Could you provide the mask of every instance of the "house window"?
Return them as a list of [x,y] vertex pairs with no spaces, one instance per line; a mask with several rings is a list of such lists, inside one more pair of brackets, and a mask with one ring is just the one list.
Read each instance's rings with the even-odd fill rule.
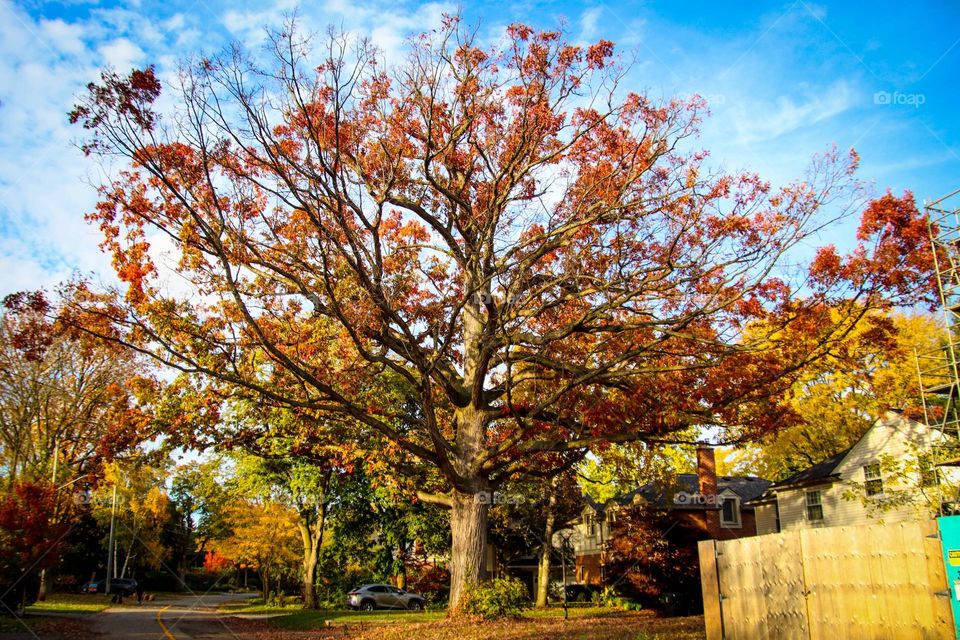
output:
[[731,527],[739,527],[741,524],[739,503],[739,499],[732,497],[726,497],[722,499],[721,510],[721,525]]
[[822,491],[818,490],[813,491],[807,491],[805,495],[806,499],[806,507],[807,519],[810,521],[823,521]]
[[879,463],[873,463],[863,466],[864,472],[866,495],[871,496],[883,493],[883,485]]
[[596,535],[595,519],[593,514],[588,514],[586,517],[587,536],[592,537]]

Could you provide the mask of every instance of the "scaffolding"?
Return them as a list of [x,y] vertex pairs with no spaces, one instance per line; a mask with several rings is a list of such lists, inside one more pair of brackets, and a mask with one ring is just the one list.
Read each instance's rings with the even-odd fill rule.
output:
[[[933,247],[933,258],[942,309],[944,314],[946,331],[941,345],[936,350],[916,354],[917,365],[925,423],[938,428],[942,433],[953,435],[960,439],[960,370],[957,365],[960,354],[960,189],[925,206],[928,229]],[[946,456],[935,455],[936,464],[940,466],[960,466],[960,461],[954,451]]]

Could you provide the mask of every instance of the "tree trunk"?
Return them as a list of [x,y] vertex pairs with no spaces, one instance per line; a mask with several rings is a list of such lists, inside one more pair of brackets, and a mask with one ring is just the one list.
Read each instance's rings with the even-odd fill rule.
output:
[[480,476],[477,463],[486,450],[485,434],[490,415],[479,408],[483,405],[483,393],[488,363],[483,361],[484,318],[480,302],[490,294],[489,282],[480,273],[472,273],[465,278],[468,290],[477,294],[469,297],[463,308],[463,382],[472,395],[470,404],[457,410],[456,458],[454,463],[459,475],[468,481],[454,490],[451,497],[451,522],[452,544],[450,565],[451,585],[448,611],[456,616],[466,589],[481,582],[485,577],[488,508],[492,500],[491,488],[486,478]]
[[40,585],[37,600],[42,602],[46,600],[46,596],[50,593],[51,577],[51,569],[43,569],[40,573]]
[[450,563],[451,587],[449,602],[449,610],[455,613],[466,589],[481,582],[485,576],[485,556],[490,492],[479,492],[475,494],[465,494],[457,492],[452,498],[451,515],[452,546]]
[[316,570],[318,563],[319,551],[322,545],[325,524],[326,506],[323,505],[318,515],[305,510],[300,512],[300,519],[298,525],[301,534],[303,546],[303,558],[302,562],[303,570],[303,589],[304,607],[308,609],[318,609],[318,603],[316,593]]
[[543,541],[541,546],[538,570],[538,577],[536,599],[536,607],[541,608],[546,607],[548,603],[548,594],[550,574],[550,563],[552,552],[552,539],[554,531],[556,512],[556,480],[551,481],[548,499]]
[[304,607],[308,609],[317,609],[318,607],[315,582],[316,578],[316,569],[317,563],[315,555],[312,559],[304,559],[304,566],[303,588],[304,594]]
[[[181,522],[184,532],[184,538],[182,541],[178,561],[177,574],[178,572],[178,581],[177,590],[182,591],[187,589],[186,584],[186,580],[188,569],[190,562],[190,555],[194,549],[194,539],[192,518],[189,513],[186,513],[183,522]],[[192,502],[188,502],[185,510],[192,510]]]

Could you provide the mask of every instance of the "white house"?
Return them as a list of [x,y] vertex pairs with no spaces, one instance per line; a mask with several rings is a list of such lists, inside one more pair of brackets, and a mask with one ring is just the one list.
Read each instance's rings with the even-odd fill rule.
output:
[[804,528],[855,525],[883,522],[894,522],[931,517],[943,502],[953,503],[956,499],[957,473],[955,468],[934,467],[936,446],[949,444],[953,439],[935,429],[891,411],[875,423],[852,448],[772,485],[762,496],[750,501],[755,510],[757,533],[762,534]]

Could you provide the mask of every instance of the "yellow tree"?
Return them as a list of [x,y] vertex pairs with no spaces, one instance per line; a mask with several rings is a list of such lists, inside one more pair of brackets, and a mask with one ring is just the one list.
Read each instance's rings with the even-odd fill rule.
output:
[[[790,390],[790,402],[796,419],[795,423],[776,434],[763,439],[755,451],[758,473],[771,479],[780,479],[835,455],[854,445],[883,413],[890,409],[901,410],[916,418],[921,401],[915,353],[935,350],[945,335],[942,323],[930,315],[892,312],[871,315],[870,320],[853,329],[819,366],[805,374]],[[879,330],[889,337],[880,340],[876,337]]]
[[271,589],[279,593],[281,579],[296,574],[302,559],[300,536],[296,512],[292,508],[273,501],[258,502],[245,500],[239,500],[228,509],[227,519],[232,532],[230,536],[212,543],[211,549],[238,565],[242,564],[254,568],[260,577],[262,595],[265,603],[269,598]]
[[[165,551],[161,539],[163,528],[170,518],[170,500],[164,487],[165,470],[144,463],[110,463],[105,466],[101,487],[91,502],[94,509],[94,516],[106,527],[114,519],[114,532],[113,567],[108,569],[116,577],[126,577],[128,571],[137,567],[161,567]],[[116,498],[114,502],[114,487]]]

